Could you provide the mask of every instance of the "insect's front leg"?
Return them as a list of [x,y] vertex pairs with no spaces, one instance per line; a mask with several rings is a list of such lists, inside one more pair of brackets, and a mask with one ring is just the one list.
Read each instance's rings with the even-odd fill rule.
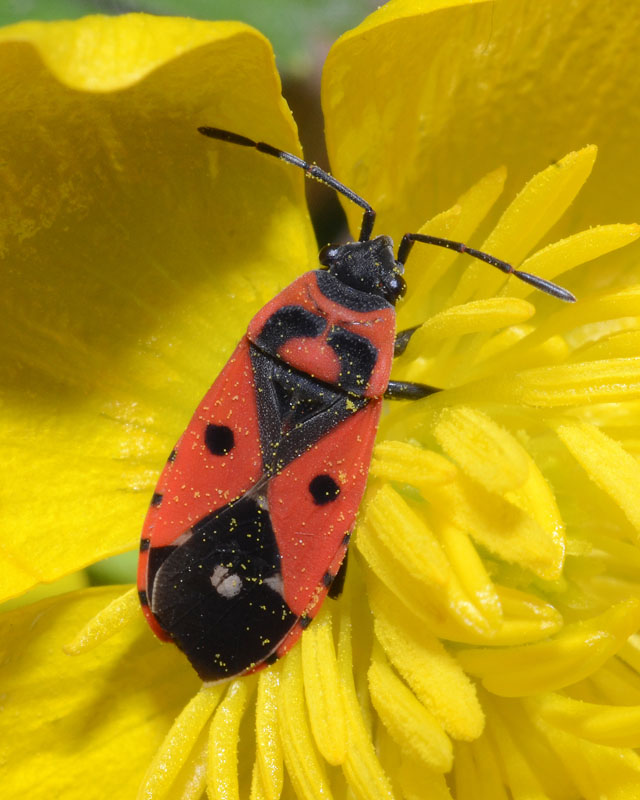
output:
[[396,333],[394,345],[394,358],[402,355],[405,351],[412,336],[420,326],[416,326],[402,330]]
[[424,384],[414,382],[390,381],[383,396],[387,399],[412,400],[420,399],[443,390],[439,388]]
[[[441,391],[439,388],[423,384],[412,382],[389,381],[384,397],[387,399],[420,399],[436,392]],[[416,326],[399,331],[396,335],[394,345],[394,357],[398,357],[404,353],[412,336],[420,326]]]

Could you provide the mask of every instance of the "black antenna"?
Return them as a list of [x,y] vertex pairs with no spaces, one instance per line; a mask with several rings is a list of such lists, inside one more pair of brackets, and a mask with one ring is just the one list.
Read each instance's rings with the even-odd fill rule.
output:
[[324,183],[364,209],[364,213],[359,237],[359,241],[364,242],[370,239],[375,220],[376,212],[365,200],[332,176],[317,166],[305,161],[294,155],[263,142],[257,142],[244,136],[218,128],[203,126],[198,128],[199,132],[208,137],[243,146],[252,147],[262,153],[276,157],[303,169],[307,177],[314,178]]
[[[260,152],[280,159],[304,170],[306,176],[317,179],[346,197],[364,210],[359,241],[364,242],[370,240],[375,220],[376,212],[364,199],[322,169],[292,154],[264,142],[258,142],[244,136],[222,129],[202,125],[198,130],[203,135],[229,143],[255,148]],[[397,261],[399,265],[403,266],[415,242],[427,243],[466,254],[491,265],[508,274],[512,274],[521,280],[550,295],[567,302],[575,302],[576,298],[572,293],[554,283],[526,272],[515,269],[512,265],[489,254],[469,247],[462,243],[432,236],[414,233],[408,233],[403,236],[398,252]]]
[[412,233],[404,234],[398,250],[397,262],[403,266],[415,242],[425,243],[453,250],[457,252],[466,254],[491,265],[508,274],[512,274],[519,279],[552,296],[567,302],[576,302],[576,297],[569,291],[552,282],[527,272],[515,269],[512,265],[489,254],[469,247],[462,243],[427,235]]

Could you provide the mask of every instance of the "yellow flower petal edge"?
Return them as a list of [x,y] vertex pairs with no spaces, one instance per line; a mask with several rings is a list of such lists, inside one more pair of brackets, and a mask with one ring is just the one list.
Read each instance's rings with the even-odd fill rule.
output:
[[[49,24],[25,23],[0,31],[0,71],[8,88],[2,110],[8,136],[0,139],[0,180],[5,188],[0,243],[7,268],[0,303],[0,380],[3,408],[1,436],[9,444],[2,464],[1,501],[12,508],[12,524],[0,547],[0,595],[11,598],[39,582],[50,582],[93,561],[134,547],[155,479],[196,404],[219,371],[252,314],[317,253],[304,202],[304,176],[274,163],[255,173],[253,165],[266,159],[199,137],[197,125],[216,124],[244,131],[299,153],[294,123],[283,99],[270,45],[259,33],[244,25],[126,14]],[[39,166],[33,192],[24,190],[35,163]],[[39,109],[37,125],[24,111],[25,106]],[[40,546],[39,530],[48,532],[46,549]]]
[[[640,169],[636,159],[637,128],[633,79],[640,69],[640,56],[629,44],[640,25],[625,0],[615,0],[585,15],[586,3],[559,6],[554,0],[462,3],[437,0],[402,0],[385,6],[338,40],[329,53],[323,79],[323,104],[329,153],[334,171],[379,210],[380,229],[397,237],[410,230],[416,232],[423,221],[449,205],[471,184],[503,163],[509,166],[506,192],[518,191],[536,170],[559,163],[564,155],[591,142],[606,152],[606,169],[594,171],[588,196],[577,198],[569,220],[561,222],[561,238],[595,222],[640,220],[640,201],[634,188],[638,184]],[[540,98],[550,96],[561,85],[567,92],[562,108],[540,103]],[[358,215],[349,209],[352,225]],[[379,169],[383,157],[387,168]],[[597,97],[591,86],[599,86]]]
[[[115,798],[134,798],[154,753],[189,699],[198,693],[200,682],[175,647],[159,647],[140,616],[99,646],[74,659],[64,653],[61,645],[71,640],[84,623],[106,605],[117,601],[123,590],[117,586],[85,590],[52,598],[0,615],[0,680],[6,693],[0,723],[0,756],[5,765],[13,765],[3,775],[2,793],[5,798],[27,797],[40,800],[54,796],[83,800],[99,778],[99,792]],[[126,769],[116,768],[126,757]]]
[[23,43],[33,45],[51,73],[61,82],[72,88],[87,91],[114,91],[137,83],[152,71],[172,60],[218,40],[227,40],[239,34],[260,35],[253,29],[239,22],[209,22],[185,18],[152,17],[145,14],[126,14],[115,19],[100,15],[85,17],[77,21],[60,21],[52,23],[23,22],[0,29],[0,42]]

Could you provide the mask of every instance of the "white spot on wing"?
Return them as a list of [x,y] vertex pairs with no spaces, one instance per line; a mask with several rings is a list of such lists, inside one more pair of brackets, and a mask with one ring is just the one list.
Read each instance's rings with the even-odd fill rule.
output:
[[264,579],[263,583],[269,586],[273,591],[277,593],[282,597],[284,597],[284,589],[283,580],[281,574],[277,573],[265,579]]
[[210,579],[213,586],[220,595],[225,598],[230,599],[238,595],[242,588],[242,580],[236,573],[230,573],[228,568],[218,564],[214,569]]

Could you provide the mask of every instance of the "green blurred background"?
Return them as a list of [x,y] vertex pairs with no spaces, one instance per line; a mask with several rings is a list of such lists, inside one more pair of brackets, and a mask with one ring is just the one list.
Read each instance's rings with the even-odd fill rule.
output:
[[[306,158],[328,169],[320,100],[320,82],[323,63],[331,44],[345,31],[356,25],[383,2],[373,0],[182,0],[140,0],[136,2],[121,0],[0,0],[0,26],[27,20],[48,20],[73,19],[92,14],[115,15],[134,12],[192,17],[202,19],[230,19],[243,21],[259,29],[272,42],[283,83],[283,93],[294,113]],[[345,217],[335,194],[315,181],[307,181],[307,193],[310,209],[319,245],[344,240],[347,236]],[[105,560],[87,569],[81,580],[90,584],[129,583],[135,580],[137,551]],[[40,587],[25,597],[4,605],[5,609],[50,594],[77,588],[79,576],[71,576],[57,585]]]

